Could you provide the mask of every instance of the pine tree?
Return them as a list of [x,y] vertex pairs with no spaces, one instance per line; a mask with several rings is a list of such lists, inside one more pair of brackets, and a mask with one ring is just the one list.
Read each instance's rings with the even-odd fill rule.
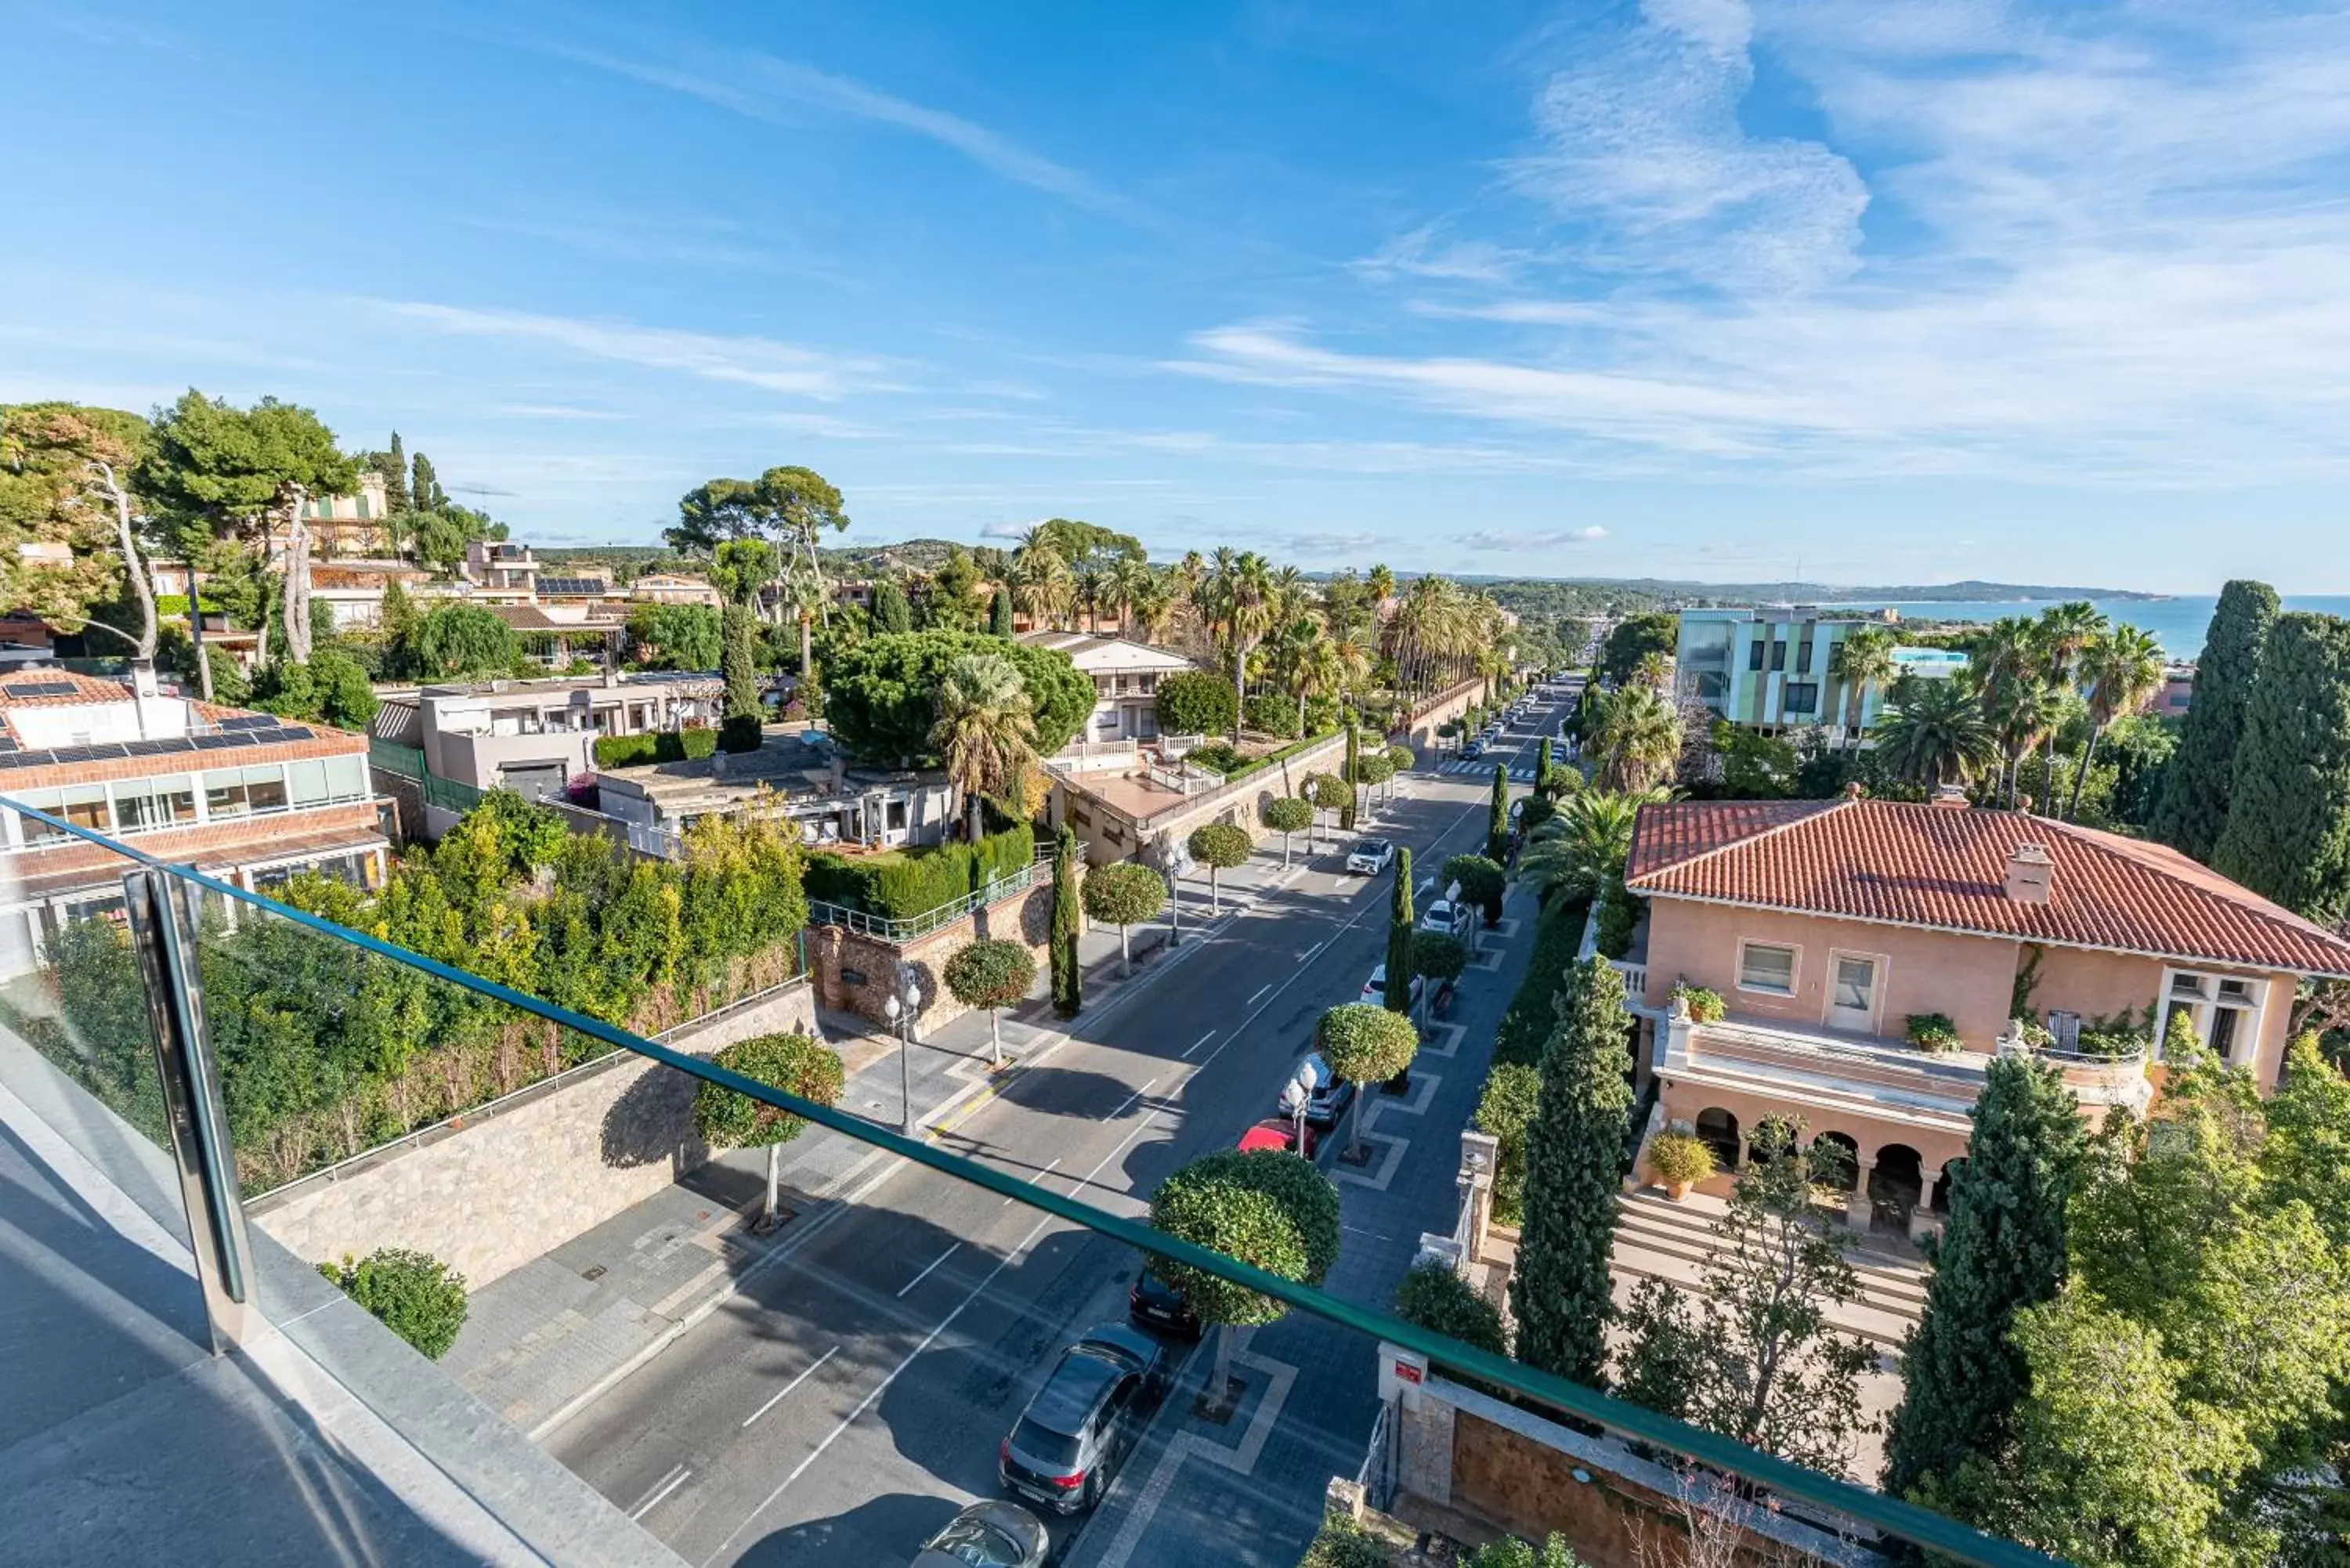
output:
[[1011,590],[1007,586],[998,586],[993,604],[989,629],[993,636],[1008,639],[1014,636],[1014,609]]
[[1411,946],[1415,917],[1412,879],[1412,852],[1408,846],[1397,848],[1386,961],[1386,981],[1382,999],[1388,1010],[1409,1014],[1413,974]]
[[1075,1017],[1082,1008],[1081,981],[1077,948],[1079,894],[1076,872],[1079,852],[1074,830],[1065,823],[1057,835],[1049,948],[1052,994],[1056,1012],[1063,1018]]
[[1506,764],[1496,763],[1494,769],[1485,854],[1487,858],[1506,866],[1509,857],[1509,775]]
[[1609,1262],[1631,1097],[1623,976],[1596,957],[1575,964],[1541,1062],[1541,1086],[1534,1120],[1526,1134],[1523,1228],[1516,1269],[1509,1287],[1517,1326],[1517,1358],[1534,1367],[1588,1385],[1598,1385],[1607,1364],[1607,1328],[1613,1315]]
[[2221,874],[2323,924],[2350,913],[2350,620],[2295,612],[2277,618],[2247,703],[2227,822],[2211,861]]
[[2085,1131],[2075,1100],[2055,1066],[2022,1057],[2002,1057],[1989,1066],[1985,1087],[1974,1108],[1968,1156],[1950,1166],[1949,1219],[1939,1244],[1924,1315],[1903,1352],[1905,1394],[1888,1431],[1885,1487],[1895,1495],[1914,1496],[1922,1484],[1947,1483],[1971,1455],[1995,1459],[2011,1438],[2013,1411],[2030,1393],[2028,1368],[2010,1335],[2017,1313],[2054,1298],[2065,1275],[2066,1207],[2086,1149]]
[[2273,588],[2254,580],[2229,581],[2220,597],[2196,670],[2192,704],[2185,720],[2153,828],[2154,836],[2199,860],[2210,861],[2226,825],[2247,703],[2265,643],[2280,608]]
[[910,602],[903,587],[894,578],[887,578],[877,586],[874,592],[871,615],[874,629],[878,634],[905,633],[912,630],[912,613]]

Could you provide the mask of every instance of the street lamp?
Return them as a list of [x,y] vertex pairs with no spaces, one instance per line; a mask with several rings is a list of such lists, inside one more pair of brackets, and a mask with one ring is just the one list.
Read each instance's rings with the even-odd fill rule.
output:
[[901,1111],[899,1130],[903,1136],[912,1137],[916,1129],[910,1088],[910,1036],[914,1012],[921,1001],[919,981],[910,973],[904,980],[902,1002],[899,995],[892,994],[884,1002],[885,1013],[897,1029],[900,1044]]

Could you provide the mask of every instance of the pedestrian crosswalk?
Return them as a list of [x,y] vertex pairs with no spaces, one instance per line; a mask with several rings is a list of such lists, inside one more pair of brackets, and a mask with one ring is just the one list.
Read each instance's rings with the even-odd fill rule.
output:
[[[1439,764],[1436,771],[1445,774],[1473,776],[1490,780],[1495,764],[1492,761],[1452,759]],[[1532,762],[1510,764],[1509,773],[1513,782],[1530,784],[1535,781],[1535,768]]]

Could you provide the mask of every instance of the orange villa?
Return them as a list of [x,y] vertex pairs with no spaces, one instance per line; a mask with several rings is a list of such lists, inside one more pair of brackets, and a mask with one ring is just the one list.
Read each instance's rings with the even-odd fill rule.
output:
[[[2300,983],[2310,977],[2350,978],[2350,943],[2164,846],[2023,814],[1972,808],[1954,794],[1929,805],[1867,800],[1669,803],[1642,808],[1625,878],[1648,909],[1632,956],[1619,961],[1640,1025],[1639,1075],[1659,1087],[1648,1134],[1682,1125],[1713,1146],[1725,1170],[1742,1164],[1756,1123],[1773,1113],[1800,1117],[1809,1135],[1846,1144],[1858,1168],[1848,1215],[1854,1227],[1919,1233],[1935,1224],[1945,1166],[1965,1151],[1972,1106],[1993,1054],[2030,1050],[2061,1064],[2087,1116],[2149,1103],[2168,1021],[2182,1012],[2209,1048],[2274,1086]],[[1937,1014],[1955,1027],[1960,1048],[1933,1054],[1908,1043],[1909,1019]],[[1719,1022],[1696,1023],[1673,993],[1681,985],[1715,992],[1726,1005]]]

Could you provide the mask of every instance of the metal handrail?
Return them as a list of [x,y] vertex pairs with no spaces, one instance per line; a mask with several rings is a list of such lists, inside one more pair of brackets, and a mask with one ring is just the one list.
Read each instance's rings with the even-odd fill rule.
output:
[[2057,1559],[1972,1529],[1928,1509],[1806,1468],[1380,1312],[1373,1311],[1195,1244],[829,1105],[810,1101],[619,1028],[183,867],[175,866],[2,795],[0,803],[140,865],[537,1017],[828,1128],[852,1139],[1170,1262],[1206,1272],[1372,1339],[1388,1343],[1614,1432],[1742,1479],[1794,1501],[1832,1511],[1976,1568],[2063,1568]]
[[981,888],[960,898],[912,917],[888,917],[824,900],[808,900],[810,923],[845,928],[858,934],[897,943],[915,940],[1033,887],[1038,864],[1050,864],[1048,854],[1021,868],[993,880]]

